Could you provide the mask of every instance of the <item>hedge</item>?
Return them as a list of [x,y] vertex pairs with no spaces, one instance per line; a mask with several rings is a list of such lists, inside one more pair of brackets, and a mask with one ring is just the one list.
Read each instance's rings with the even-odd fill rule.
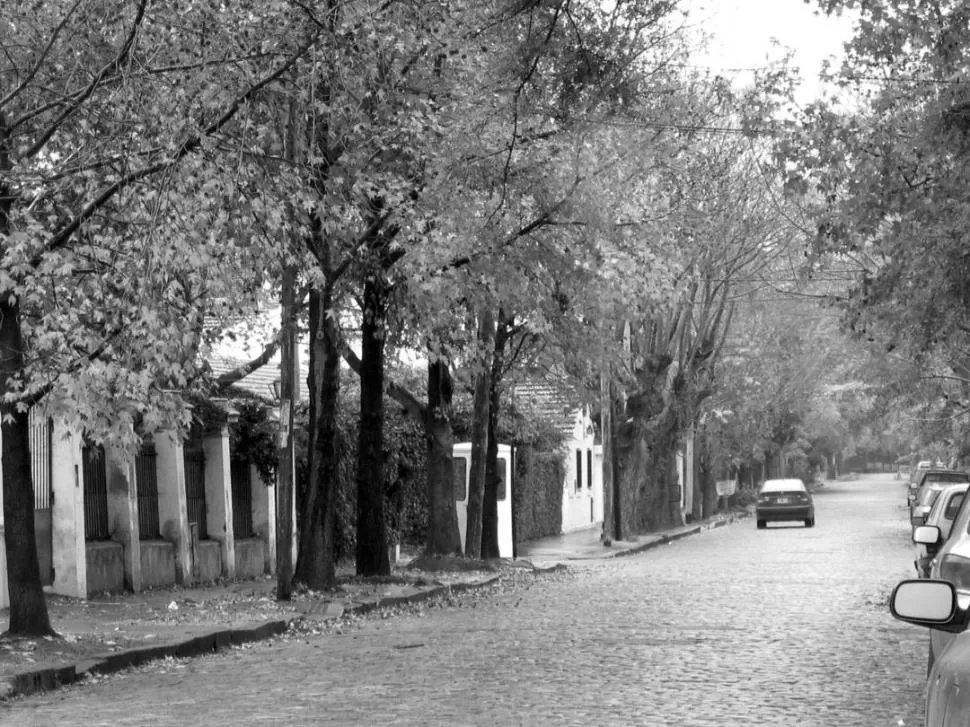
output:
[[562,509],[563,485],[566,472],[564,457],[561,451],[553,452],[538,451],[534,447],[528,445],[517,447],[513,494],[513,530],[516,542],[524,542],[551,535],[560,534],[562,527]]

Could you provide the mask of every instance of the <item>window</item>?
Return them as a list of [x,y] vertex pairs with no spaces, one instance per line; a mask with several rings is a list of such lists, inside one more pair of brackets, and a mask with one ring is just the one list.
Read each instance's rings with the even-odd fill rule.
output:
[[507,495],[506,480],[506,460],[502,457],[497,458],[498,477],[498,481],[496,493],[496,500],[500,502],[505,500]]
[[587,488],[590,489],[592,488],[592,473],[593,469],[592,460],[592,450],[587,450]]
[[575,488],[577,492],[581,491],[583,484],[583,478],[582,474],[583,468],[583,463],[582,450],[576,449],[576,473]]
[[467,493],[467,480],[466,476],[467,470],[467,458],[463,457],[453,457],[454,469],[454,489],[456,501],[465,501]]
[[964,498],[964,493],[957,493],[952,496],[947,506],[943,516],[947,520],[951,520],[955,519]]

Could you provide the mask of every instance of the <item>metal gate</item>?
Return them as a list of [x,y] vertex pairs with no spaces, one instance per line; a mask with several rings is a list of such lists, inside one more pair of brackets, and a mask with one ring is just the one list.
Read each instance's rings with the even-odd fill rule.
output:
[[85,443],[83,451],[84,500],[85,522],[85,540],[104,540],[109,539],[109,524],[106,475],[106,459],[104,450],[102,446]]
[[250,464],[248,460],[231,459],[231,481],[233,516],[233,531],[235,539],[249,538],[253,537],[252,488]]
[[161,540],[159,510],[157,470],[156,466],[157,456],[154,444],[146,441],[136,458],[136,479],[138,506],[139,536],[141,540]]
[[34,495],[34,524],[41,581],[44,586],[53,584],[52,511],[53,498],[52,477],[52,432],[53,426],[51,420],[38,414],[33,408],[29,415],[29,444],[31,459],[31,473]]
[[206,508],[205,483],[205,458],[201,445],[186,443],[184,450],[184,465],[187,513],[189,523],[197,523],[199,539],[206,539],[208,535]]

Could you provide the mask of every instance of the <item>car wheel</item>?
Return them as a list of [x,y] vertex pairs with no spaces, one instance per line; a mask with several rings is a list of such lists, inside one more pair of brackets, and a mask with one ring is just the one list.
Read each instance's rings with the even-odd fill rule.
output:
[[814,518],[810,518],[805,520],[805,526],[810,528],[815,526],[815,522]]
[[766,527],[766,521],[764,520],[757,520],[757,528],[760,529],[765,529]]

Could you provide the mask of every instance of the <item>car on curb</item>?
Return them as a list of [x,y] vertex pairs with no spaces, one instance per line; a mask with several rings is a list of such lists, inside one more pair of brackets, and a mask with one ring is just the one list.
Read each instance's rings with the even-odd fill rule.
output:
[[933,467],[932,462],[928,460],[918,462],[918,464],[910,469],[907,485],[907,505],[911,505],[912,499],[919,485],[918,481],[923,472]]
[[[949,536],[944,539],[942,529],[934,524],[917,527],[913,533],[913,542],[937,549],[929,564],[928,580],[943,580],[952,583],[956,591],[959,607],[965,609],[970,608],[970,505],[970,497],[964,497],[950,528]],[[953,638],[952,633],[941,629],[933,629],[930,633],[928,656],[928,664],[932,665],[937,657],[946,651]]]
[[[955,519],[960,509],[970,483],[954,483],[943,486],[925,519],[925,525],[938,527],[940,531],[939,543],[945,542],[949,536]],[[932,559],[937,553],[939,548],[938,544],[929,544],[916,542],[915,547],[916,553],[914,563],[918,577],[925,578],[930,578],[930,566]]]
[[917,500],[913,504],[910,510],[910,521],[912,532],[915,528],[925,524],[929,513],[938,498],[947,485],[946,483],[928,483],[920,489]]
[[802,521],[806,527],[813,527],[815,523],[815,514],[813,497],[801,479],[794,478],[787,479],[770,479],[765,481],[759,489],[755,509],[757,529],[765,529],[770,522]]
[[896,619],[930,629],[931,637],[937,634],[946,634],[949,638],[949,646],[929,663],[925,691],[924,727],[963,727],[970,723],[970,690],[965,688],[970,679],[970,633],[967,628],[970,611],[961,603],[960,590],[950,581],[936,579],[904,580],[894,588],[890,598],[890,612]]
[[[940,484],[970,482],[970,474],[964,471],[941,468],[932,468],[923,471],[918,478],[915,490],[910,498],[910,511],[911,519],[916,515],[925,516],[928,512],[928,505],[932,506],[932,501],[927,502],[924,496],[926,489]],[[917,507],[927,508],[920,512],[915,511]]]

